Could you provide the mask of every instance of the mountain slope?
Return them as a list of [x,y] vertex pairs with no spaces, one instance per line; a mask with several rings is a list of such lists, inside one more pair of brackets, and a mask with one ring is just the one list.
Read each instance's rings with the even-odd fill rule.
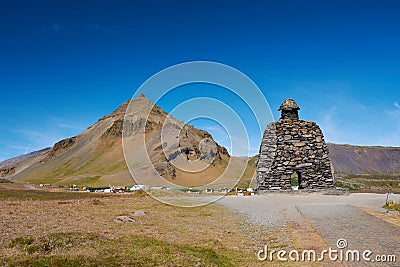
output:
[[23,154],[23,155],[8,159],[1,162],[0,163],[0,168],[2,167],[16,164],[22,161],[28,160],[30,158],[45,152],[51,148],[49,147],[42,149],[25,154]]
[[[115,128],[114,123],[124,116],[123,108],[128,105],[125,103],[111,114],[98,120],[98,122],[88,128],[82,133],[75,137],[65,139],[58,142],[49,150],[35,157],[30,160],[19,163],[16,173],[11,179],[34,183],[57,183],[64,184],[86,182],[93,185],[100,184],[98,181],[101,177],[106,182],[108,176],[121,172],[121,177],[126,177],[128,173],[124,160],[118,133],[107,133],[111,129]],[[128,176],[125,180],[129,180]]]
[[[3,176],[13,180],[34,183],[70,184],[98,186],[109,185],[124,185],[135,184],[129,172],[124,158],[122,140],[125,111],[129,105],[130,111],[138,115],[124,131],[127,139],[137,137],[141,126],[144,126],[146,142],[146,153],[136,154],[134,158],[137,165],[131,166],[142,176],[154,177],[154,171],[148,166],[143,167],[145,162],[145,156],[149,157],[153,166],[166,180],[182,186],[194,186],[211,182],[221,175],[230,161],[230,157],[225,148],[214,143],[210,134],[179,121],[170,116],[143,96],[124,103],[111,114],[103,117],[79,135],[59,141],[52,148],[27,159],[3,168],[12,169],[12,171],[3,171]],[[179,163],[185,167],[190,162],[206,168],[200,172],[188,172],[183,168],[177,168],[173,163]],[[240,177],[240,167],[244,164],[233,158],[231,164],[236,166],[226,175]],[[161,131],[164,126],[164,134],[173,136],[175,143],[170,142],[165,146],[161,139]],[[130,151],[139,152],[134,139],[130,144]],[[147,109],[151,109],[147,120],[140,116]],[[181,127],[176,137],[176,126]]]
[[400,147],[362,146],[344,145],[328,143],[329,155],[334,167],[335,173],[349,173],[356,174],[379,173],[400,173]]

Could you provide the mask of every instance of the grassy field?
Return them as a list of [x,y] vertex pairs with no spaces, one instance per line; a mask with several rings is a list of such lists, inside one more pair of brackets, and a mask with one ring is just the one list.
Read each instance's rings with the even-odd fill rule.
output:
[[[166,205],[153,199],[143,192],[135,194],[105,194],[57,191],[56,189],[27,189],[23,185],[7,184],[0,184],[0,250],[0,266],[265,266],[271,263],[258,261],[256,254],[266,244],[272,249],[312,249],[319,250],[327,246],[311,225],[301,225],[295,222],[288,221],[285,226],[268,228],[258,225],[249,224],[247,218],[216,204],[193,208],[182,208]],[[120,216],[128,216],[132,222],[123,222],[116,220]],[[288,262],[273,262],[273,266],[288,266]],[[303,266],[309,266],[309,263],[299,263]],[[312,266],[324,266],[321,262]]]
[[[263,231],[247,223],[245,219],[215,204],[196,208],[180,208],[166,205],[158,202],[144,194],[103,194],[72,192],[53,192],[46,190],[29,190],[21,186],[8,184],[0,186],[1,219],[0,224],[0,266],[255,266],[260,265],[255,254],[258,245],[274,238],[273,244],[278,247],[284,246],[278,241],[277,232]],[[134,222],[119,222],[114,220],[119,216],[129,216]],[[134,211],[144,211],[144,216],[134,216]],[[257,239],[253,237],[257,231]],[[281,230],[284,236],[286,230]]]
[[336,179],[336,186],[344,188],[348,188],[350,191],[357,192],[373,192],[382,193],[382,192],[386,193],[389,189],[393,192],[400,193],[400,175],[388,174],[367,174],[361,175],[347,174],[340,177]]

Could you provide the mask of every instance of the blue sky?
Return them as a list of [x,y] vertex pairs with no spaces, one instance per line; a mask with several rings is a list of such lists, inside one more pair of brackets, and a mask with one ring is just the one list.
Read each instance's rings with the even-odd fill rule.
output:
[[[318,122],[329,142],[365,145],[379,145],[400,146],[400,13],[400,1],[371,1],[367,0],[351,1],[293,1],[196,1],[1,1],[0,6],[0,87],[1,92],[0,119],[0,160],[52,145],[59,140],[79,133],[131,97],[137,88],[147,79],[162,69],[179,63],[196,60],[214,61],[229,65],[248,75],[262,91],[271,107],[275,119],[279,118],[278,107],[285,98],[294,98],[301,108],[300,118]],[[218,142],[224,143],[225,137],[211,124],[201,121],[197,125],[211,130]],[[175,98],[160,104],[167,112],[171,110]],[[183,98],[192,96],[197,89],[194,87],[181,94]],[[255,136],[251,142],[253,152],[257,151],[259,141]],[[231,99],[228,95],[224,102],[230,103]]]

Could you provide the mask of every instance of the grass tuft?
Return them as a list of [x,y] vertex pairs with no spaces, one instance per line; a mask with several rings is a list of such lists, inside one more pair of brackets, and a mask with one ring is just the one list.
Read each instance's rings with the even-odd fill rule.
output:
[[400,203],[392,202],[394,201],[390,201],[388,202],[382,207],[388,210],[394,210],[400,212]]

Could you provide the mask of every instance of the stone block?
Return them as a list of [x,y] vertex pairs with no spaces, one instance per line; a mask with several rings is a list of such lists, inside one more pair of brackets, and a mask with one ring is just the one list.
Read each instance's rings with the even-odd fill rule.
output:
[[307,144],[304,142],[297,142],[293,144],[295,145],[293,146],[300,147],[304,146]]

